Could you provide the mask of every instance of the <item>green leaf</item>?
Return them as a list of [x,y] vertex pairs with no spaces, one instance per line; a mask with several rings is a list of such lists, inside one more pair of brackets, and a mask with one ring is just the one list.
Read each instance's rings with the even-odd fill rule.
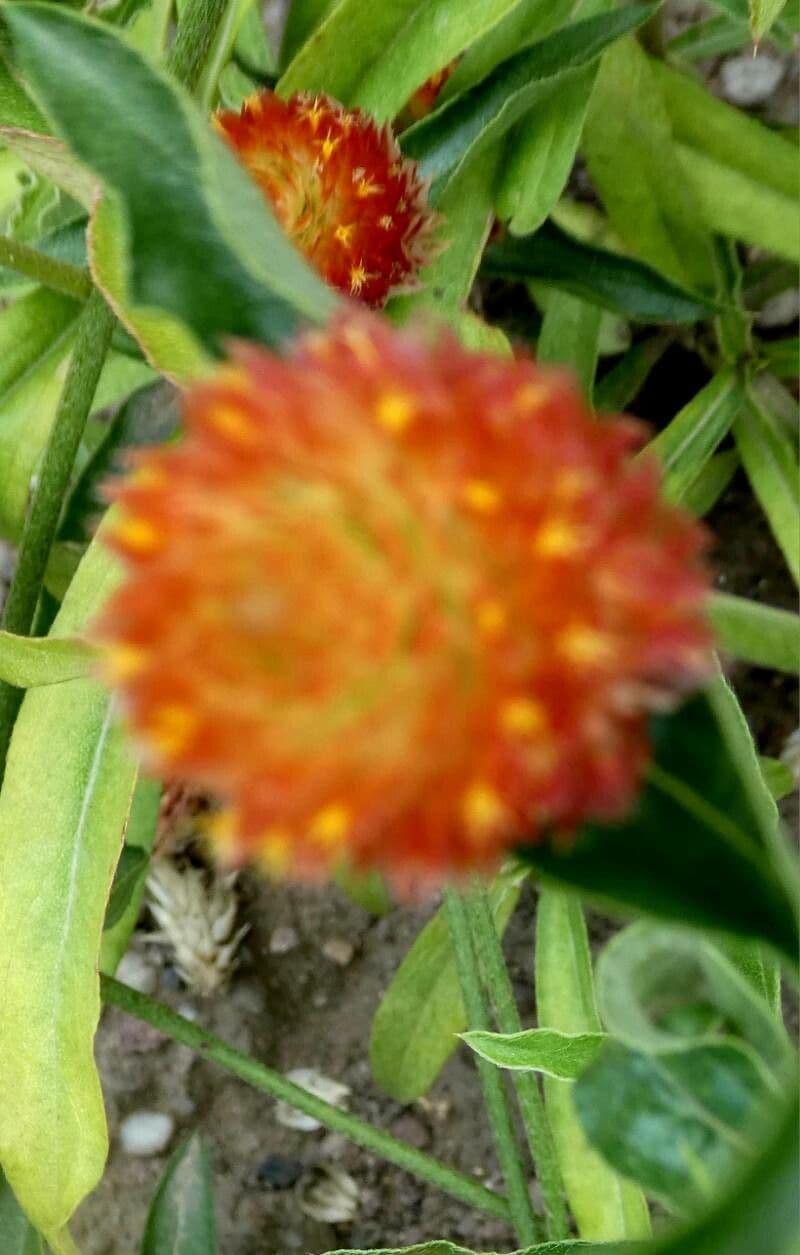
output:
[[441,92],[441,102],[454,98],[487,78],[496,67],[522,49],[556,30],[576,16],[584,16],[584,3],[575,4],[574,0],[550,0],[545,4],[540,0],[518,0],[518,2],[501,21],[468,48]]
[[91,647],[77,638],[27,638],[0,630],[0,680],[20,688],[30,688],[67,682],[85,676],[90,672],[95,654]]
[[8,126],[0,126],[0,143],[13,152],[40,175],[52,182],[88,210],[97,194],[97,181],[93,174],[72,155],[66,145],[46,133],[39,133]]
[[[574,1108],[572,1083],[545,1077],[544,1084],[546,1111],[556,1146],[568,1200],[581,1236],[598,1239],[648,1236],[650,1231],[648,1212],[640,1190],[633,1183],[622,1180],[588,1144]],[[539,897],[536,920],[535,980],[537,1015],[540,1026],[567,1034],[599,1036],[601,1028],[596,1006],[591,958],[586,927],[580,901],[563,893],[544,888]]]
[[683,506],[698,517],[703,517],[716,503],[730,483],[739,465],[739,455],[735,448],[711,456],[699,472],[689,483],[673,486],[672,501]]
[[791,768],[780,760],[769,757],[762,756],[759,760],[762,773],[765,783],[773,798],[777,801],[787,796],[796,790],[797,784]]
[[148,1217],[140,1255],[215,1255],[218,1251],[209,1154],[199,1136],[195,1135],[171,1156],[152,1203]]
[[0,1171],[0,1249],[4,1255],[45,1255],[42,1240],[30,1224],[19,1206],[8,1183]]
[[798,365],[800,361],[800,337],[791,337],[775,341],[770,341],[760,344],[759,349],[768,368],[775,376],[781,379],[795,379],[798,373]]
[[47,125],[42,115],[23,88],[10,72],[3,56],[3,50],[0,50],[0,127],[5,127],[36,132],[46,132]]
[[728,594],[714,593],[710,603],[710,616],[720,647],[732,656],[756,665],[793,673],[800,671],[800,616],[784,610]]
[[723,1181],[746,1154],[754,1136],[772,1108],[776,1098],[754,1056],[737,1043],[720,1041],[662,1050],[657,1054],[645,1054],[610,1039],[574,1086],[575,1106],[588,1139],[620,1173],[637,1181],[668,1208],[680,1212],[696,1210],[714,1181]]
[[598,356],[601,315],[599,307],[562,291],[549,293],[537,345],[537,358],[541,363],[565,364],[571,367],[587,400],[591,403],[594,379]]
[[126,843],[123,847],[116,869],[104,921],[104,930],[112,928],[119,922],[130,902],[134,891],[149,863],[149,858],[143,849]]
[[634,39],[622,40],[603,56],[590,102],[581,148],[612,224],[626,245],[641,259],[681,285],[710,292],[715,291],[716,277],[712,242],[702,220],[673,143],[670,123],[658,83],[646,56]]
[[747,113],[726,103],[710,92],[698,79],[678,71],[661,61],[652,59],[649,66],[661,91],[675,140],[748,177],[755,184],[790,200],[798,200],[798,158],[796,146]]
[[[27,692],[15,725],[0,800],[0,946],[4,955],[3,1014],[0,1018],[0,1162],[21,1205],[57,1255],[74,1251],[65,1227],[73,1211],[101,1177],[108,1147],[103,1100],[93,1054],[93,1038],[100,1011],[97,965],[104,915],[134,782],[135,767],[106,692],[93,680],[80,679]],[[101,605],[118,577],[117,565],[101,544],[94,544],[84,559],[53,626],[61,637],[78,633]]]
[[669,334],[655,334],[634,344],[616,364],[597,382],[594,392],[594,399],[597,410],[616,413],[626,408],[639,393],[653,368],[663,355],[670,343]]
[[733,20],[725,14],[717,14],[703,21],[691,25],[669,40],[667,46],[668,53],[679,60],[694,62],[727,54],[751,45],[751,34],[749,28],[745,22]]
[[798,211],[797,201],[781,195],[729,166],[723,164],[692,148],[679,144],[677,148],[684,178],[692,188],[702,219],[708,228],[732,239],[746,241],[794,262],[800,261],[800,240],[795,229]]
[[[32,87],[75,154],[106,184],[106,194],[94,218],[90,250],[94,275],[154,362],[175,374],[200,365],[199,345],[214,351],[224,335],[242,335],[276,345],[292,332],[301,316],[321,322],[335,309],[339,301],[306,264],[278,227],[261,192],[183,91],[103,25],[47,5],[15,4],[8,15],[18,57]],[[60,74],[51,74],[56,59]]]
[[710,1031],[734,1031],[775,1071],[785,1070],[792,1056],[789,1039],[771,1009],[752,984],[718,946],[688,930],[641,921],[627,927],[606,945],[597,966],[597,990],[603,1025],[610,1035],[629,1047],[655,1053],[675,1047],[695,1044]]
[[534,278],[544,280],[592,303],[633,319],[663,323],[684,323],[709,318],[716,308],[711,302],[672,283],[651,267],[635,259],[579,241],[549,221],[533,235],[518,239],[508,239],[489,248],[484,256],[483,269],[485,273],[521,280]]
[[435,181],[434,194],[440,196],[446,184],[472,155],[505,134],[550,87],[566,72],[592,63],[607,46],[651,17],[655,6],[634,4],[614,12],[578,22],[517,53],[499,66],[480,84],[445,104],[403,134],[401,144],[407,155],[418,161],[424,174]]
[[[427,1091],[457,1044],[457,1035],[467,1027],[444,911],[440,909],[425,926],[398,969],[374,1017],[370,1039],[370,1062],[375,1080],[390,1096],[402,1102],[412,1101]],[[494,917],[499,929],[504,930],[519,895],[519,875],[506,873],[494,879],[489,889]]]
[[382,916],[391,909],[392,902],[383,877],[376,871],[357,871],[343,864],[335,873],[334,880],[351,901],[374,916]]
[[339,0],[291,0],[283,32],[280,53],[280,67],[285,67],[298,52],[314,31],[338,4]]
[[[136,782],[125,832],[123,855],[127,849],[136,857],[138,851],[138,875],[130,886],[127,902],[123,903],[121,913],[114,923],[110,919],[110,902],[106,914],[99,961],[100,970],[107,975],[114,975],[119,962],[125,952],[139,916],[150,864],[150,856],[155,842],[162,789],[161,782],[141,777]],[[119,866],[114,886],[118,883]]]
[[435,0],[396,0],[391,4],[366,5],[360,0],[340,0],[302,47],[278,84],[279,94],[287,96],[298,91],[325,92],[348,105],[362,107],[383,122],[396,115],[416,89],[513,8],[517,0]]
[[576,888],[611,907],[637,911],[767,941],[794,961],[797,951],[797,928],[794,907],[769,857],[777,824],[775,808],[764,788],[753,746],[732,695],[720,676],[707,691],[686,703],[676,714],[652,720],[653,757],[645,785],[631,814],[618,824],[589,823],[573,841],[521,847],[517,856],[551,880]]
[[506,1034],[476,1030],[462,1034],[463,1041],[480,1056],[499,1067],[512,1070],[537,1071],[560,1080],[574,1081],[595,1057],[607,1036],[602,1033],[567,1034],[547,1027]]
[[752,488],[765,514],[795,582],[800,583],[800,490],[797,459],[789,441],[758,395],[751,390],[744,410],[733,426],[737,448]]
[[668,500],[678,500],[695,479],[718,445],[730,429],[745,400],[745,391],[735,371],[729,367],[718,372],[647,446],[643,456],[657,455],[665,474],[664,493]]

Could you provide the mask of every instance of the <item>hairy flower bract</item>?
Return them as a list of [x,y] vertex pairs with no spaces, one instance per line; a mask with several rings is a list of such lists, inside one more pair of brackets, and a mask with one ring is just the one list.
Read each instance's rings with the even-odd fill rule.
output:
[[301,251],[332,286],[372,306],[382,305],[391,292],[412,285],[429,252],[435,218],[427,205],[426,190],[414,163],[403,157],[389,126],[379,126],[363,111],[346,109],[327,97],[300,94],[286,101],[266,90],[249,97],[239,112],[223,111],[215,115],[216,126],[267,197],[282,227]]
[[318,876],[344,858],[412,881],[495,864],[505,850],[593,817],[616,817],[630,806],[648,756],[647,716],[705,677],[709,667],[701,529],[661,497],[656,462],[631,456],[643,434],[632,420],[593,417],[568,374],[535,363],[466,352],[447,334],[398,332],[371,314],[356,312],[299,340],[286,360],[241,344],[229,365],[187,394],[185,439],[176,447],[146,452],[121,490],[110,542],[126,561],[127,579],[108,607],[99,632],[108,646],[108,672],[123,691],[131,722],[161,769],[215,790],[231,804],[215,828],[230,858],[258,857],[276,871]]

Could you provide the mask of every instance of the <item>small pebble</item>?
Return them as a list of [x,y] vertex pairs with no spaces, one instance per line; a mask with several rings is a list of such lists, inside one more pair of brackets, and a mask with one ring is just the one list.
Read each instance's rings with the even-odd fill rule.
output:
[[731,103],[741,106],[752,106],[764,103],[771,95],[782,79],[785,71],[785,66],[781,61],[765,52],[760,52],[755,57],[748,51],[726,61],[720,72],[720,81],[723,94]]
[[193,1023],[199,1022],[200,1014],[198,1008],[191,1003],[185,1001],[178,1004],[176,1009],[179,1015]]
[[322,947],[322,954],[332,962],[340,966],[345,967],[349,965],[354,957],[355,949],[354,944],[343,938],[333,937],[325,941]]
[[131,949],[121,959],[117,969],[116,976],[120,981],[141,993],[149,995],[154,993],[158,982],[158,974],[152,964],[136,950]]
[[755,320],[758,325],[766,327],[782,327],[792,323],[800,316],[800,290],[793,287],[778,294],[765,302],[762,308],[755,316]]
[[417,1149],[425,1149],[429,1144],[431,1139],[429,1130],[419,1118],[408,1111],[402,1115],[391,1125],[391,1131],[394,1136]]
[[257,1179],[260,1184],[270,1189],[281,1190],[291,1188],[299,1179],[303,1171],[303,1165],[299,1160],[287,1157],[280,1154],[271,1154],[261,1162],[257,1171]]
[[144,1110],[133,1113],[122,1122],[119,1131],[119,1139],[122,1150],[129,1155],[140,1157],[148,1157],[161,1154],[167,1147],[173,1135],[175,1125],[172,1117],[165,1113]]
[[298,945],[299,939],[297,932],[292,926],[279,926],[274,929],[271,935],[269,943],[269,952],[278,955],[288,953]]
[[[329,1078],[312,1068],[299,1068],[286,1073],[286,1079],[310,1093],[336,1107],[345,1108],[351,1091],[348,1086]],[[315,1131],[321,1127],[321,1123],[313,1117],[281,1100],[276,1103],[276,1120],[284,1126],[306,1132]]]

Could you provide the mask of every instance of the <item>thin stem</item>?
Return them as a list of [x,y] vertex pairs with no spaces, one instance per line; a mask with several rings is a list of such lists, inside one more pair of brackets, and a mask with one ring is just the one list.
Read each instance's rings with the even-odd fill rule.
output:
[[194,91],[200,80],[219,27],[225,16],[229,0],[187,0],[167,62],[168,70],[190,91]]
[[29,246],[4,236],[0,236],[0,265],[13,270],[49,288],[80,300],[86,300],[92,289],[91,278],[85,269],[56,259]]
[[[514,1072],[512,1076],[523,1117],[530,1150],[536,1168],[544,1205],[548,1239],[566,1238],[569,1230],[562,1179],[555,1148],[536,1076],[532,1073]],[[511,982],[486,891],[482,883],[474,881],[466,900],[467,915],[484,983],[494,1006],[498,1027],[502,1033],[515,1033],[523,1030]]]
[[[505,1083],[500,1070],[482,1058],[476,1056],[475,1060],[500,1164],[507,1186],[510,1214],[520,1243],[527,1246],[536,1242],[539,1236],[537,1224],[515,1134]],[[444,896],[445,911],[468,1023],[471,1029],[488,1029],[492,1027],[481,984],[470,933],[466,907],[463,899],[454,889],[447,889]]]
[[[0,627],[18,635],[28,635],[31,629],[51,547],[56,536],[63,504],[74,462],[105,359],[114,324],[114,317],[97,290],[93,290],[80,317],[73,354],[41,465],[19,548],[16,569],[8,594]],[[22,691],[0,683],[0,781],[14,720],[22,697]]]
[[468,1177],[347,1112],[341,1110],[289,1081],[281,1075],[180,1015],[165,1005],[109,977],[100,976],[103,1001],[143,1021],[259,1090],[287,1103],[380,1157],[427,1181],[469,1205],[506,1220],[509,1215],[509,1206],[504,1198]]

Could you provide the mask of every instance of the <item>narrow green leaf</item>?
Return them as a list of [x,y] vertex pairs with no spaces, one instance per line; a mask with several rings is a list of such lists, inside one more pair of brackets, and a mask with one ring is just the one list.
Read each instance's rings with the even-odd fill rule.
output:
[[679,284],[706,292],[715,292],[716,276],[711,238],[704,226],[672,138],[670,122],[657,79],[644,52],[632,38],[617,43],[603,58],[592,93],[581,148],[612,224],[626,245],[640,258]]
[[216,1227],[209,1155],[200,1137],[195,1135],[171,1156],[150,1208],[140,1255],[217,1255]]
[[587,400],[591,403],[599,349],[599,339],[602,315],[599,307],[563,291],[552,291],[548,296],[541,329],[537,342],[537,358],[541,363],[565,364],[571,367]]
[[691,481],[672,485],[672,499],[676,504],[680,504],[698,517],[703,517],[715,505],[730,483],[739,465],[739,456],[736,449],[729,449],[721,453],[713,454]]
[[778,801],[792,793],[797,789],[797,782],[791,768],[780,760],[765,756],[761,756],[759,761],[764,781],[774,800]]
[[404,133],[401,144],[405,152],[420,163],[423,173],[436,182],[435,192],[440,195],[447,182],[472,154],[505,134],[561,75],[592,62],[613,42],[648,19],[654,11],[653,5],[634,4],[614,12],[573,24],[516,54],[500,65],[479,85],[444,105]]
[[617,824],[589,824],[572,843],[521,847],[517,855],[549,878],[577,889],[604,904],[768,941],[794,961],[797,950],[797,926],[794,907],[768,855],[774,844],[777,819],[773,802],[755,791],[764,788],[753,747],[743,724],[735,723],[727,704],[729,691],[720,676],[705,694],[694,698],[673,715],[652,720],[653,761],[637,803],[627,819]]
[[575,1105],[588,1139],[619,1172],[637,1181],[668,1208],[682,1213],[698,1209],[712,1183],[723,1181],[746,1156],[752,1141],[769,1117],[776,1097],[751,1053],[735,1042],[717,1041],[645,1054],[610,1039],[575,1085]]
[[586,16],[583,4],[570,0],[520,0],[501,21],[468,48],[441,92],[441,101],[452,99],[486,79],[496,67],[522,49],[558,29],[572,18]]
[[670,56],[682,61],[695,62],[724,55],[745,48],[751,44],[751,33],[748,26],[745,22],[734,20],[725,14],[717,14],[703,21],[690,25],[668,41],[667,48]]
[[728,594],[714,593],[710,603],[710,617],[721,648],[732,656],[756,665],[793,673],[800,671],[800,616],[784,610]]
[[[151,855],[156,837],[162,789],[161,782],[140,775],[134,790],[127,823],[123,851],[128,850],[137,855],[138,875],[126,890],[128,896],[116,921],[110,921],[110,903],[106,913],[99,962],[100,971],[107,975],[113,975],[128,945],[132,933],[137,923],[145,890]],[[114,885],[118,883],[119,865]]]
[[283,69],[287,66],[321,23],[339,2],[339,0],[291,0],[284,28],[280,50],[280,64]]
[[30,1224],[20,1207],[8,1183],[0,1171],[0,1249],[4,1255],[45,1255],[42,1240]]
[[683,144],[677,146],[684,178],[693,190],[703,220],[709,229],[735,240],[743,240],[794,262],[800,261],[800,240],[795,229],[798,211],[797,201],[781,195],[737,170]]
[[570,1034],[547,1028],[539,1028],[508,1034],[476,1030],[462,1034],[462,1038],[471,1049],[496,1066],[510,1070],[537,1071],[560,1080],[574,1081],[595,1057],[606,1039],[604,1033],[586,1033]]
[[647,446],[644,452],[644,456],[657,455],[665,474],[664,491],[668,499],[675,500],[697,476],[718,445],[730,429],[745,400],[745,392],[734,370],[729,368],[718,372]]
[[667,280],[657,271],[633,258],[582,242],[549,221],[533,235],[492,245],[486,252],[483,264],[484,272],[516,279],[538,278],[560,287],[585,300],[633,319],[663,323],[693,322],[710,317],[715,307],[711,302]]
[[[640,1190],[631,1182],[622,1180],[588,1144],[575,1111],[572,1082],[544,1078],[546,1110],[556,1146],[568,1200],[581,1236],[601,1240],[650,1235],[648,1211]],[[539,1026],[567,1034],[599,1036],[601,1027],[596,1005],[591,957],[583,912],[578,898],[546,888],[539,895],[536,920],[535,982],[537,1015]]]
[[[457,1035],[466,1028],[466,1018],[460,992],[444,912],[439,910],[421,932],[398,969],[374,1017],[370,1039],[370,1060],[375,1081],[390,1095],[400,1101],[407,1102],[419,1097],[427,1091],[457,1044]],[[489,889],[496,924],[503,931],[515,905],[519,894],[519,879],[507,873],[496,878]]]
[[[64,1228],[73,1211],[101,1177],[106,1157],[107,1135],[102,1096],[93,1053],[93,1038],[100,1010],[97,965],[105,910],[136,772],[123,733],[114,720],[108,694],[93,680],[82,679],[28,691],[15,724],[0,801],[0,946],[4,955],[3,1014],[0,1018],[0,1161],[22,1207],[58,1255],[74,1250]],[[65,637],[80,632],[118,579],[117,567],[107,551],[96,543],[84,559],[53,626],[55,632]]]
[[765,514],[795,582],[800,583],[800,488],[796,455],[787,438],[758,396],[751,389],[746,407],[733,426],[737,448],[752,488]]
[[36,172],[52,182],[87,209],[91,207],[92,202],[97,193],[97,181],[93,174],[72,155],[66,145],[46,132],[40,133],[9,126],[0,126],[0,143],[12,151]]
[[33,638],[18,636],[8,632],[0,631],[0,680],[20,688],[30,688],[67,682],[85,676],[90,672],[95,654],[91,647],[79,639],[60,639],[55,637]]
[[670,343],[669,334],[655,334],[634,344],[595,386],[594,400],[597,410],[616,413],[625,409],[639,393],[653,368],[663,355]]
[[341,890],[355,903],[374,916],[382,916],[391,909],[392,901],[383,878],[377,871],[357,871],[343,864],[335,873],[334,879]]
[[800,372],[800,337],[792,337],[780,340],[764,342],[758,347],[770,371],[778,378],[794,380]]
[[[292,332],[300,316],[323,321],[337,305],[337,298],[310,269],[277,226],[263,195],[183,91],[104,25],[50,6],[19,3],[8,13],[17,55],[36,94],[75,153],[102,179],[108,191],[94,218],[91,253],[93,272],[135,334],[139,314],[152,321],[155,310],[161,319],[153,343],[152,327],[137,328],[145,348],[155,362],[162,351],[170,368],[176,336],[180,342],[179,367],[183,367],[189,337],[213,351],[223,335],[238,334],[276,344]],[[164,230],[165,205],[169,214],[169,231]],[[57,60],[60,74],[51,74]]]
[[134,891],[149,863],[148,857],[144,850],[126,843],[123,847],[116,869],[104,921],[104,930],[112,928],[119,922],[130,902]]

